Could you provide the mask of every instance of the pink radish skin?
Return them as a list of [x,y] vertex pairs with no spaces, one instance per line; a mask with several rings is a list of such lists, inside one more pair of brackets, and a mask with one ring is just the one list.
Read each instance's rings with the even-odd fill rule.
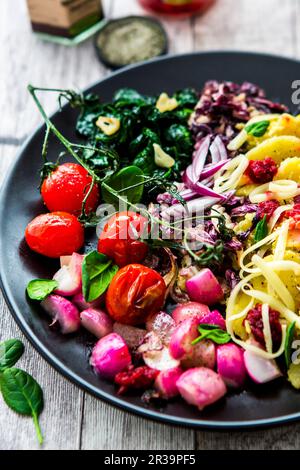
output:
[[62,334],[68,334],[73,333],[79,330],[81,325],[80,320],[79,312],[75,305],[74,305],[68,300],[56,294],[51,294],[46,299],[41,302],[41,305],[46,312],[50,315],[53,320],[52,324],[58,322],[60,326]]
[[81,292],[74,295],[71,300],[78,308],[81,311],[91,308],[96,308],[96,309],[102,306],[104,302],[104,295],[101,296],[97,299],[91,302],[86,302],[85,300],[82,292]]
[[149,317],[146,323],[146,327],[147,331],[153,331],[158,334],[164,343],[167,344],[169,343],[171,335],[174,330],[176,325],[174,319],[168,314],[162,311]]
[[126,325],[116,322],[113,326],[113,331],[121,336],[124,340],[130,349],[136,349],[142,342],[147,332],[143,329],[128,325]]
[[99,309],[88,308],[80,313],[80,318],[82,326],[94,335],[99,339],[107,335],[113,331],[113,322],[111,318],[103,311]]
[[219,345],[217,348],[217,371],[224,381],[228,387],[235,388],[240,388],[244,385],[246,378],[246,371],[244,359],[244,350],[236,345],[231,343],[229,344]]
[[207,305],[201,304],[197,302],[190,302],[183,304],[179,305],[173,310],[172,315],[173,318],[176,324],[178,324],[184,320],[188,318],[195,317],[202,318],[202,317],[210,314],[210,311]]
[[108,379],[114,379],[116,374],[123,371],[131,365],[131,356],[125,342],[121,336],[115,333],[111,333],[104,337],[97,342],[93,349],[90,361],[90,363],[96,373]]
[[198,330],[199,321],[197,317],[191,317],[184,320],[176,327],[171,337],[169,347],[171,355],[174,359],[181,359],[187,354],[191,353],[193,348],[192,341],[196,339],[199,335]]
[[223,330],[226,330],[226,324],[225,320],[222,316],[217,310],[214,310],[206,314],[201,317],[199,323],[202,324],[207,324],[219,326],[218,327]]
[[[69,261],[69,264],[63,264],[61,268],[57,271],[52,278],[58,282],[58,286],[55,290],[55,293],[59,295],[66,296],[73,296],[81,291],[82,283],[82,265],[84,256],[77,253],[73,253]],[[67,262],[67,260],[64,260],[63,263]]]
[[180,394],[187,403],[194,405],[200,410],[222,398],[226,393],[226,386],[220,375],[210,369],[202,367],[190,369],[181,375],[176,384]]
[[189,296],[192,301],[199,302],[206,305],[212,305],[222,300],[224,296],[223,290],[220,284],[210,269],[205,268],[198,273],[194,276],[186,281],[186,286],[187,292]]
[[247,372],[250,377],[255,383],[262,384],[276,379],[282,376],[282,374],[274,360],[266,359],[258,355],[251,351],[246,350],[244,353],[244,357],[245,367]]
[[211,340],[205,339],[192,346],[192,348],[190,352],[184,355],[180,362],[182,367],[186,369],[197,367],[205,367],[210,369],[214,369],[216,362],[216,348],[214,343]]
[[159,373],[155,380],[154,386],[159,393],[161,397],[165,399],[169,399],[174,397],[178,395],[179,393],[176,383],[179,378],[183,372],[180,367],[174,367],[176,368],[166,370]]

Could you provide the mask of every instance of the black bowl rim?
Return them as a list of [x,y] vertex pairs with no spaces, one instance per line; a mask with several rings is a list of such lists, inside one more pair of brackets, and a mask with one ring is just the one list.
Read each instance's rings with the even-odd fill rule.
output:
[[[276,425],[289,423],[300,419],[300,410],[298,412],[278,417],[264,419],[243,421],[226,421],[228,422],[214,420],[210,421],[199,419],[182,418],[166,414],[129,403],[124,401],[116,395],[107,393],[85,381],[70,370],[47,349],[35,334],[31,331],[13,297],[8,294],[9,290],[3,265],[0,262],[0,287],[11,314],[25,336],[33,346],[49,364],[67,379],[84,390],[112,405],[124,410],[143,417],[166,424],[196,429],[201,429],[222,431],[227,429],[236,430],[242,430],[260,428],[265,428]],[[108,75],[109,76],[97,81],[82,91],[87,92],[96,85],[108,81],[112,77],[132,69],[141,68],[145,65],[162,61],[166,61],[180,58],[197,56],[199,57],[216,55],[230,56],[256,56],[266,60],[274,58],[283,61],[300,64],[298,60],[274,54],[270,54],[242,51],[220,50],[196,52],[184,54],[169,54],[162,57],[158,57],[141,63],[127,66]],[[0,224],[4,223],[5,211],[2,202],[10,186],[10,181],[13,175],[18,162],[27,146],[45,127],[44,122],[28,137],[19,150],[13,164],[5,178],[0,193]],[[3,248],[1,238],[0,240],[0,254]],[[51,119],[58,112],[58,108],[51,116]]]

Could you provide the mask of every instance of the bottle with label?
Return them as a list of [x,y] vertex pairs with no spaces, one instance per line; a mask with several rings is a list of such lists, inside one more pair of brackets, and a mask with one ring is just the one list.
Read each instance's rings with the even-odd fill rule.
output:
[[39,35],[43,39],[67,45],[74,45],[79,43],[86,39],[99,30],[103,25],[103,13],[101,0],[27,0],[29,14],[33,31]]
[[148,10],[153,11],[157,13],[168,15],[176,17],[182,17],[200,13],[210,6],[215,0],[139,0],[139,2],[142,6]]

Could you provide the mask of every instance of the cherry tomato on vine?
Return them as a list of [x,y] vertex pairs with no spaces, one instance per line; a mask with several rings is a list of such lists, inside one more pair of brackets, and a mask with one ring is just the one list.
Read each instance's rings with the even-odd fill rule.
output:
[[55,212],[49,213],[39,215],[28,224],[25,231],[25,238],[27,243],[32,250],[47,257],[56,258],[65,255],[70,255],[74,252],[78,251],[82,246],[84,242],[84,230],[82,226],[74,215],[64,212],[59,211]]
[[139,264],[129,264],[118,271],[112,280],[106,295],[106,308],[111,317],[116,321],[125,324],[134,325],[143,324],[150,315],[159,311],[163,307],[166,293],[166,286],[164,280],[160,274],[152,269]]
[[113,259],[118,266],[122,267],[130,263],[137,263],[143,261],[147,254],[148,250],[147,244],[136,239],[148,228],[148,220],[144,217],[134,212],[128,211],[120,212],[109,219],[102,232],[98,242],[98,251]]
[[[41,194],[45,204],[50,211],[64,211],[76,215],[80,215],[83,201],[92,183],[92,178],[87,171],[87,170],[77,163],[65,163],[60,165],[44,179],[41,188]],[[96,210],[99,198],[99,190],[96,184],[93,187],[85,205],[85,210],[87,214]]]

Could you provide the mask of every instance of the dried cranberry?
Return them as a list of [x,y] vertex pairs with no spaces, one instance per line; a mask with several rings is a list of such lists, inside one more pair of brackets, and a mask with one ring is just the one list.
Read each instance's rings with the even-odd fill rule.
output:
[[159,372],[158,370],[152,369],[147,366],[141,366],[134,369],[134,366],[130,366],[127,371],[122,372],[118,373],[115,377],[115,383],[120,386],[117,394],[122,394],[131,389],[141,389],[145,390],[151,386]]
[[[262,308],[262,304],[256,304],[254,308],[249,311],[245,320],[249,323],[252,333],[255,339],[259,344],[265,348],[265,340],[263,332]],[[282,338],[282,334],[281,325],[279,319],[280,313],[270,308],[269,309],[269,318],[272,340],[273,346],[273,350],[276,350],[280,346]]]
[[299,230],[300,228],[300,205],[298,202],[296,205],[295,203],[292,210],[286,212],[285,215],[286,217],[291,218],[289,226],[290,230],[297,229],[295,230]]
[[263,160],[250,160],[247,168],[245,174],[250,178],[253,183],[259,184],[263,184],[272,181],[277,172],[277,166],[274,160],[270,157],[267,157]]
[[269,218],[270,219],[274,212],[280,205],[278,201],[273,199],[271,200],[265,201],[258,204],[257,215],[262,219],[265,215],[268,222]]

